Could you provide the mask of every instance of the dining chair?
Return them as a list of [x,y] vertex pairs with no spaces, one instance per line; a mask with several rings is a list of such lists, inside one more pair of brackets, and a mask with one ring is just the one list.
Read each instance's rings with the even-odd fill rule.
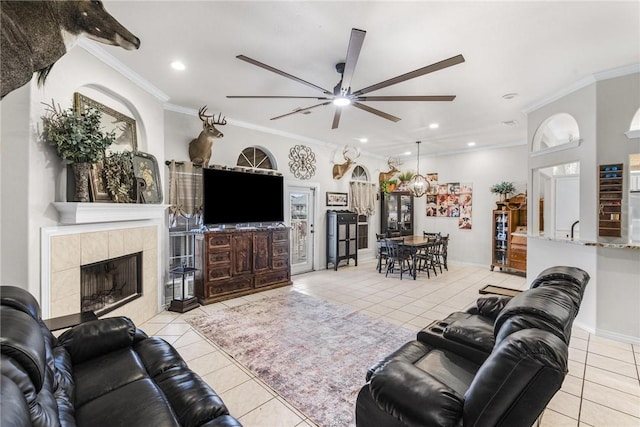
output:
[[439,245],[439,240],[434,237],[429,237],[430,240],[427,245],[422,248],[416,255],[417,259],[417,267],[419,271],[424,271],[427,273],[427,277],[430,278],[430,269],[437,277],[436,265],[437,267],[437,252]]
[[393,239],[386,239],[386,245],[388,253],[387,263],[385,277],[387,277],[390,272],[394,273],[397,267],[400,273],[400,280],[403,276],[403,273],[407,272],[412,275],[412,269],[413,259],[411,251],[404,246],[404,239],[397,240]]
[[447,251],[449,238],[449,234],[445,235],[447,236],[442,236],[441,239],[441,245],[439,253],[439,258],[442,266],[448,271],[447,260]]
[[439,232],[429,232],[423,231],[423,237],[428,238],[441,238],[441,233]]
[[376,233],[377,257],[378,258],[377,267],[378,273],[381,273],[382,267],[382,262],[384,259],[385,267],[387,267],[388,259],[388,250],[386,244],[386,237],[384,234],[380,234]]

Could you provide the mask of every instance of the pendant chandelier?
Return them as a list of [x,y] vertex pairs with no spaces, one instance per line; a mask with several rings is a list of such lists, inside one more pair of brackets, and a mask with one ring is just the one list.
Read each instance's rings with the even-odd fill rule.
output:
[[416,173],[409,182],[409,190],[413,196],[417,197],[421,197],[426,194],[430,187],[429,181],[425,177],[420,174],[419,163],[420,149],[419,149],[421,141],[417,141],[417,171]]

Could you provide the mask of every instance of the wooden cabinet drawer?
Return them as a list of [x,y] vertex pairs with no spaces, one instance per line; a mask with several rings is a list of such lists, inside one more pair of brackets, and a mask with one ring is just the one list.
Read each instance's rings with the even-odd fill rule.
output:
[[526,261],[517,261],[511,260],[508,267],[512,269],[521,271],[526,272]]
[[288,244],[278,243],[280,244],[275,244],[273,245],[273,249],[272,256],[275,257],[281,256],[288,255],[289,251],[289,247]]
[[207,262],[209,265],[213,265],[223,263],[230,263],[231,259],[230,258],[230,252],[228,251],[215,251],[213,252],[209,252]]
[[210,298],[243,290],[252,288],[252,280],[251,276],[247,276],[243,277],[238,277],[218,283],[207,283],[205,287],[206,289],[207,298]]
[[288,269],[289,265],[289,258],[287,257],[276,257],[278,258],[273,258],[272,265],[273,270],[277,269]]
[[229,264],[225,266],[213,267],[208,268],[207,280],[210,281],[222,279],[231,277],[231,268]]
[[273,231],[273,242],[288,242],[289,235],[289,231],[288,229],[286,230],[279,230]]
[[231,243],[231,235],[224,233],[208,233],[206,236],[206,243],[209,249],[223,248],[229,248]]
[[338,222],[355,222],[357,218],[357,214],[353,213],[338,213],[337,216]]
[[290,277],[288,270],[280,270],[258,275],[255,276],[255,287],[257,288],[271,285],[276,284],[282,282],[288,282]]

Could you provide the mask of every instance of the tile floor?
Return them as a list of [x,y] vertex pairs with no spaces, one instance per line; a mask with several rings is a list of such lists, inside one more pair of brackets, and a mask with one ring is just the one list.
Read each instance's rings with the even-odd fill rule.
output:
[[[472,266],[450,265],[449,271],[427,280],[424,274],[415,281],[377,274],[374,262],[361,262],[359,266],[344,266],[337,271],[324,270],[292,277],[294,285],[200,307],[182,315],[165,311],[139,327],[149,334],[162,337],[174,345],[192,369],[201,375],[220,395],[233,415],[247,427],[315,426],[313,422],[289,404],[258,378],[192,329],[184,320],[189,317],[246,303],[272,295],[294,291],[302,292],[417,331],[434,320],[442,318],[453,311],[465,309],[478,297],[478,289],[487,283],[519,289],[526,287],[524,277]],[[571,339],[569,357],[569,372],[562,387],[544,411],[542,426],[600,426],[615,427],[640,426],[640,345],[632,345],[595,336],[575,327]],[[363,381],[367,367],[362,366]]]

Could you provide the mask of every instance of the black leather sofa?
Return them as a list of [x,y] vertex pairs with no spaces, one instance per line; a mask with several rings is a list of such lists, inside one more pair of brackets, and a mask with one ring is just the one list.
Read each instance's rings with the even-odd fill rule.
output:
[[446,321],[440,321],[439,331],[420,331],[417,340],[409,342],[371,367],[366,373],[366,383],[359,392],[356,403],[356,422],[358,426],[378,427],[425,426],[531,426],[560,387],[567,372],[568,347],[572,325],[578,310],[589,275],[582,270],[570,267],[556,267],[542,272],[533,283],[533,287],[514,297],[481,297],[476,305],[466,312],[453,313]]
[[149,337],[125,317],[108,318],[84,323],[66,331],[57,338],[49,331],[40,317],[40,308],[33,296],[23,289],[3,285],[0,289],[0,339],[1,359],[0,398],[0,426],[68,427],[81,426],[101,427],[242,426],[229,413],[221,399],[197,374],[190,370],[174,348],[162,339]]

